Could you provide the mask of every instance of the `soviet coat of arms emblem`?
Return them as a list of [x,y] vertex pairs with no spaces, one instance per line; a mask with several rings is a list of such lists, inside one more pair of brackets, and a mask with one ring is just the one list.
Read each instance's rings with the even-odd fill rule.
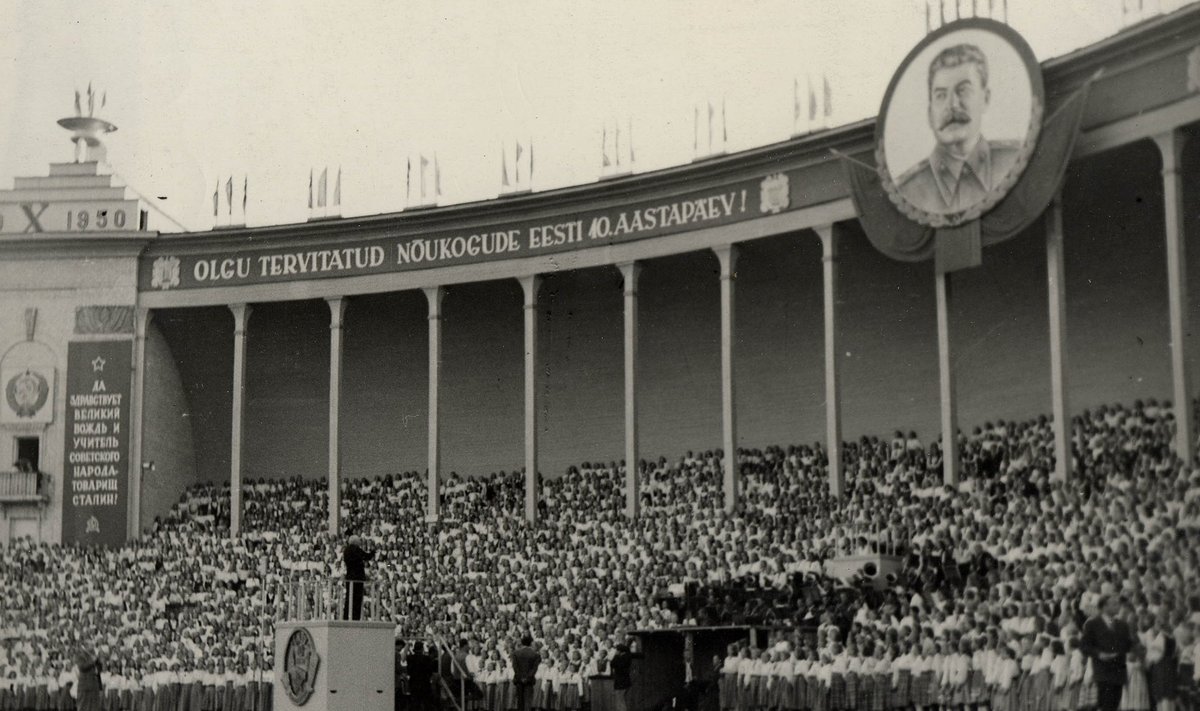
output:
[[789,207],[789,183],[788,176],[784,173],[776,173],[765,178],[760,185],[760,211],[769,214],[777,214]]
[[313,638],[306,628],[296,628],[289,637],[285,649],[281,683],[289,699],[298,706],[302,706],[309,700],[313,693],[320,661]]
[[151,287],[166,290],[180,285],[180,260],[175,257],[160,257],[153,262]]
[[27,370],[12,377],[6,385],[5,390],[5,395],[8,405],[19,418],[31,418],[45,405],[49,392],[49,385],[45,377],[39,373]]

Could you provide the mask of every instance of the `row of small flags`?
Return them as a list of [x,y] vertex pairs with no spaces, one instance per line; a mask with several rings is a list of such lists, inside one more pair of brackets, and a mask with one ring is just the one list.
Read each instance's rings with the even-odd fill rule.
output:
[[[602,176],[626,174],[631,171],[633,165],[636,161],[636,154],[633,141],[632,118],[628,118],[626,123],[627,131],[625,137],[625,150],[622,150],[622,138],[620,122],[614,119],[611,123],[607,122],[602,126],[601,146],[602,150],[601,171]],[[609,147],[611,142],[612,149],[610,153]]]
[[805,113],[800,81],[799,77],[793,79],[793,135],[798,135],[812,131],[818,128],[828,128],[831,124],[831,119],[833,112],[833,101],[831,85],[826,75],[821,75],[821,87],[820,102],[814,84],[813,78],[810,74],[806,77],[807,99],[807,111]]
[[1122,25],[1129,25],[1143,20],[1158,14],[1166,13],[1184,5],[1187,1],[1175,0],[1121,0]]
[[[1008,0],[936,0],[937,8],[937,27],[941,27],[949,21],[958,20],[964,17],[984,17],[1000,20],[1006,24],[1008,23]],[[934,30],[934,0],[926,0],[925,7],[925,17],[926,35]],[[964,12],[969,2],[969,16]],[[996,11],[1000,13],[999,18]]]
[[[326,166],[322,171],[317,182],[316,190],[314,195],[314,170],[310,169],[308,205],[310,210],[314,209],[314,201],[317,208],[327,208],[327,186],[328,170]],[[341,169],[339,165],[336,178],[332,202],[328,204],[336,207],[341,205]]]
[[[90,117],[94,116],[95,104],[95,100],[96,96],[91,82],[89,82],[86,94],[87,98],[88,116]],[[76,116],[83,117],[82,108],[82,97],[80,91],[76,89],[74,95],[74,107]],[[104,91],[100,96],[100,108],[104,108],[106,104],[107,91]]]
[[[728,137],[726,118],[726,103],[723,97],[720,103],[720,141],[714,145],[715,134],[714,129],[714,120],[717,114],[717,110],[712,100],[694,105],[694,132],[693,151],[695,159],[704,155],[715,155],[724,152]],[[700,115],[704,108],[704,103],[707,103],[707,151],[702,155],[701,148]]]
[[[534,167],[534,154],[532,138],[524,146],[520,140],[515,141],[512,165],[513,165],[512,180],[510,176],[508,156],[505,144],[501,142],[501,194],[527,191],[531,189]],[[525,179],[523,183],[521,169],[523,156],[527,156],[525,164],[526,168]]]
[[[227,213],[232,223],[233,210],[234,180],[231,175],[225,182],[225,193],[227,208]],[[218,179],[212,196],[213,210],[213,215],[216,219],[219,215],[221,187],[221,180]],[[247,204],[248,186],[248,176],[244,176],[243,180],[242,205],[242,216],[245,217]]]
[[[829,126],[833,110],[831,85],[827,76],[822,75],[819,95],[811,75],[806,78],[806,94],[802,93],[801,80],[794,77],[793,115],[794,135]],[[696,157],[723,153],[728,141],[726,100],[708,100],[694,105],[694,126],[693,147]],[[632,117],[625,120],[623,135],[621,121],[615,120],[603,124],[601,134],[601,176],[606,177],[630,173],[637,159],[633,136]],[[406,206],[433,206],[442,195],[441,171],[438,156],[435,151],[431,158],[422,153],[406,159]],[[529,191],[535,168],[533,143],[530,139],[526,142],[514,141],[511,163],[507,144],[501,143],[501,195]],[[341,206],[341,169],[339,165],[335,178],[332,200],[328,199],[328,168],[323,168],[319,176],[310,168],[308,198],[309,210]],[[225,201],[232,224],[234,188],[233,177],[225,180]],[[212,195],[214,219],[220,216],[221,180]],[[242,215],[244,219],[248,198],[248,176],[243,176]],[[419,202],[412,203],[414,161],[416,165]],[[706,116],[705,130],[701,130],[701,112]],[[432,181],[427,180],[432,167]],[[708,152],[701,153],[702,144]]]
[[[420,201],[418,205],[427,205],[426,198],[427,193],[426,184],[427,169],[432,165],[433,171],[433,191],[434,204],[442,194],[440,168],[436,152],[434,152],[432,161],[423,154],[419,154],[418,159]],[[406,205],[411,205],[413,160],[409,157],[406,163]]]

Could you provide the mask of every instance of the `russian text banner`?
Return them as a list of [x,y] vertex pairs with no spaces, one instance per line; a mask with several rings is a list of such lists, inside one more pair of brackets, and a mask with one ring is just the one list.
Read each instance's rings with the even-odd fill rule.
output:
[[98,341],[74,341],[69,344],[66,389],[62,538],[64,544],[119,545],[126,540],[130,389],[131,385],[132,343],[129,339]]

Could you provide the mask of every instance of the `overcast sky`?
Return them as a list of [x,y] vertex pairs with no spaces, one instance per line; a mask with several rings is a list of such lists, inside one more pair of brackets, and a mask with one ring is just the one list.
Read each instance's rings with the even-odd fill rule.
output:
[[[213,227],[211,194],[217,181],[236,175],[238,214],[243,176],[249,175],[248,225],[304,221],[310,169],[330,166],[330,191],[338,165],[343,171],[342,215],[394,212],[405,207],[406,159],[438,154],[443,204],[489,199],[501,189],[501,146],[512,164],[515,141],[535,144],[534,190],[592,182],[600,175],[602,131],[620,125],[623,160],[627,160],[630,126],[638,172],[685,163],[693,158],[695,106],[713,102],[719,143],[721,102],[725,107],[729,152],[783,140],[792,133],[793,81],[828,76],[832,88],[834,125],[874,116],[893,68],[925,32],[925,0],[773,0],[726,2],[703,0],[304,1],[300,0],[108,2],[0,0],[0,186],[11,187],[13,175],[45,175],[48,163],[72,160],[72,148],[56,119],[73,114],[73,92],[91,83],[108,98],[100,115],[120,126],[109,140],[109,163],[128,182],[194,231]],[[1009,22],[1030,41],[1040,60],[1057,56],[1115,33],[1123,26],[1122,6],[1138,0],[1009,0]],[[1151,13],[1185,4],[1179,0],[1143,0]],[[706,107],[700,114],[700,149],[708,146]],[[155,215],[152,225],[166,232],[179,229]],[[415,165],[411,201],[420,199]],[[426,193],[434,192],[430,167]],[[958,0],[967,13],[973,0]]]

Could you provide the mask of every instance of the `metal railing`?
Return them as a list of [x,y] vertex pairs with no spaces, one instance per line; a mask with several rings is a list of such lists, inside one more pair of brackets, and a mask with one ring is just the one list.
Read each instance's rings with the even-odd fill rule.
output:
[[13,499],[18,498],[34,499],[40,496],[38,489],[39,480],[43,475],[38,472],[5,471],[0,473],[0,497]]
[[[467,670],[463,668],[455,657],[453,648],[439,635],[432,636],[432,642],[438,653],[437,658],[437,671],[435,675],[438,680],[439,685],[451,702],[456,711],[465,711],[467,700],[466,696]],[[458,691],[457,696],[451,684],[452,680],[447,680],[442,674],[441,659],[444,655],[450,657],[452,673],[457,671],[458,683]]]
[[385,621],[391,621],[390,604],[383,598],[389,588],[377,581],[348,581],[342,578],[298,579],[282,582],[276,592],[276,599],[282,601],[281,620],[290,621],[325,620]]

